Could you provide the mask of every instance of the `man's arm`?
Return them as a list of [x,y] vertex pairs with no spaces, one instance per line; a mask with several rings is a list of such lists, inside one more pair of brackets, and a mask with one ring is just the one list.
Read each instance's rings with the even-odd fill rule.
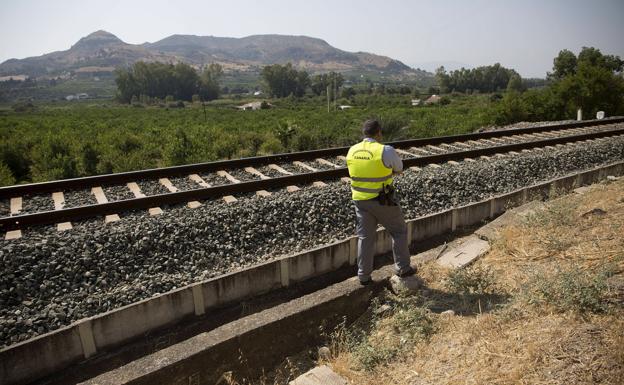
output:
[[382,161],[386,167],[391,168],[394,174],[399,174],[403,172],[403,164],[402,160],[397,153],[393,147],[385,144],[382,155]]

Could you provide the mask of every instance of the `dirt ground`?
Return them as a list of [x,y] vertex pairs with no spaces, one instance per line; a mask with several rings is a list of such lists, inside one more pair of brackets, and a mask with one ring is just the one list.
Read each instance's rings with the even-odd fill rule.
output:
[[[409,385],[440,384],[624,384],[624,180],[593,185],[585,194],[571,194],[547,202],[546,207],[501,230],[501,238],[493,242],[491,251],[472,266],[459,272],[446,271],[432,262],[420,266],[420,273],[427,288],[412,298],[394,298],[389,294],[373,307],[362,323],[335,332],[328,342],[333,357],[318,362],[328,364],[351,384],[386,384]],[[443,313],[444,309],[453,310],[454,314]]]

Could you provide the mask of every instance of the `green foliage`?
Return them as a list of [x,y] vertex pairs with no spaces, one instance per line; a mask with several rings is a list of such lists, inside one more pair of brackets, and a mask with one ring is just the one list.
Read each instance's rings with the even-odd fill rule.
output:
[[32,102],[28,101],[20,101],[12,105],[12,109],[16,112],[28,112],[32,111],[36,108],[35,107]]
[[553,72],[548,74],[548,77],[555,80],[560,80],[567,76],[572,75],[576,72],[577,59],[573,52],[566,49],[560,51],[557,57],[554,58],[553,63]]
[[526,120],[528,114],[523,100],[520,94],[514,91],[510,92],[507,92],[503,97],[499,106],[499,111],[495,123],[499,125],[504,125]]
[[205,68],[200,76],[189,64],[179,63],[175,65],[156,62],[148,63],[140,61],[135,63],[131,68],[127,69],[118,68],[115,72],[115,81],[117,85],[117,99],[121,102],[135,104],[139,102],[146,103],[150,102],[152,98],[163,99],[168,102],[179,100],[191,101],[194,95],[198,95],[205,100],[216,99],[219,95],[219,79],[222,73],[221,65],[212,64]]
[[[330,348],[334,353],[341,351],[351,351],[358,369],[372,371],[380,365],[387,365],[393,360],[410,351],[417,342],[429,339],[436,331],[436,325],[428,309],[422,306],[422,301],[416,296],[408,294],[395,295],[386,291],[381,298],[374,298],[365,316],[362,320],[362,324],[347,326],[343,323],[339,325],[329,337],[331,341]],[[382,306],[386,308],[385,312],[380,311]],[[383,336],[376,335],[383,332]]]
[[290,62],[285,65],[276,64],[267,66],[263,68],[261,73],[270,95],[274,97],[280,98],[292,95],[300,97],[304,95],[306,90],[310,84],[309,74],[304,70],[299,71],[294,68]]
[[609,267],[598,271],[582,270],[575,267],[569,269],[561,270],[549,275],[542,272],[535,273],[525,288],[527,301],[536,306],[542,306],[547,305],[561,312],[571,311],[581,313],[604,313],[610,309],[610,290],[607,280],[613,273]]
[[582,108],[586,116],[595,116],[596,112],[602,110],[611,116],[624,114],[624,79],[622,75],[624,63],[618,56],[604,55],[597,49],[584,47],[577,57],[570,51],[564,50],[554,59],[553,72],[548,74],[550,85],[544,88],[528,90],[519,95],[523,88],[517,79],[511,78],[508,85],[507,92],[500,106],[495,120],[497,124],[508,124],[523,120],[557,120],[575,118],[577,108]]
[[495,92],[506,88],[510,80],[513,76],[520,77],[514,70],[505,68],[498,63],[491,66],[484,66],[473,69],[466,69],[464,68],[447,73],[443,67],[436,69],[436,79],[443,92],[457,91],[460,92],[477,91],[482,92]]
[[49,180],[71,178],[77,175],[77,158],[73,152],[71,145],[67,140],[54,136],[45,136],[38,144],[34,146],[31,154],[32,162],[31,170],[33,181],[37,182]]
[[437,106],[411,107],[409,95],[373,95],[359,94],[354,97],[351,110],[327,112],[325,97],[286,98],[271,100],[272,108],[253,111],[240,111],[233,109],[232,105],[248,102],[221,99],[206,103],[206,115],[202,104],[190,104],[185,108],[160,108],[149,103],[142,104],[139,97],[135,98],[138,108],[125,105],[109,105],[81,102],[43,105],[29,113],[18,113],[8,110],[0,116],[0,161],[8,167],[18,183],[65,177],[73,177],[167,166],[192,162],[201,162],[245,156],[307,150],[318,148],[350,145],[361,138],[360,128],[363,121],[372,116],[378,117],[384,126],[384,141],[411,138],[464,133],[492,123],[494,104],[485,96],[452,98],[454,103],[444,107],[444,114]]
[[340,88],[345,80],[341,74],[331,71],[333,72],[322,74],[316,75],[312,78],[311,85],[312,92],[316,95],[321,95],[326,94],[329,86],[329,94],[330,98],[334,98],[335,90]]
[[599,110],[603,110],[612,115],[624,113],[624,80],[621,75],[624,68],[624,62],[618,56],[604,55],[598,49],[591,47],[584,47],[576,58],[572,52],[565,50],[561,51],[554,61],[553,72],[548,75],[552,82],[552,95],[561,101],[558,107],[560,116],[570,116],[574,114],[577,108],[582,108],[586,114],[593,115]]
[[473,265],[466,268],[453,270],[449,272],[446,282],[447,288],[452,292],[464,295],[468,295],[475,294],[479,295],[484,294],[493,294],[496,290],[496,278],[493,271],[489,267],[478,264],[480,265]]
[[203,100],[207,101],[217,99],[220,94],[220,87],[219,82],[223,75],[223,71],[221,66],[217,63],[213,63],[206,67],[205,67],[201,75],[199,91],[199,97]]
[[0,186],[6,186],[15,184],[15,179],[9,167],[3,163],[1,161],[0,163]]
[[507,92],[516,92],[520,93],[524,91],[524,88],[523,83],[521,77],[517,74],[513,74],[509,79],[507,86]]

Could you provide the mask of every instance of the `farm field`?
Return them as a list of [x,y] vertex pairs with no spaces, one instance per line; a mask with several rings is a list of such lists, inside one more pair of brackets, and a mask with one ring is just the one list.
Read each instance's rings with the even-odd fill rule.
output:
[[22,108],[8,106],[0,107],[0,181],[2,185],[50,180],[216,160],[348,145],[359,139],[361,122],[369,117],[377,117],[384,123],[384,140],[392,140],[464,133],[493,124],[499,101],[489,95],[459,95],[448,97],[449,104],[443,105],[412,107],[410,95],[357,95],[351,100],[339,101],[353,108],[327,111],[327,103],[323,97],[287,98],[268,100],[272,108],[253,111],[242,111],[235,108],[251,100],[220,99],[206,104],[204,109],[201,103],[164,103],[154,106],[140,104],[122,105],[109,101],[52,102],[44,104],[27,105]]

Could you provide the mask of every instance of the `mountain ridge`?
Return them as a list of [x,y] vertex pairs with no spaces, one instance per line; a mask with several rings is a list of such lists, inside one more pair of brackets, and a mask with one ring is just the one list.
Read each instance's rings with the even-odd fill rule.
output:
[[295,67],[307,70],[313,73],[332,71],[376,71],[402,76],[411,77],[426,75],[425,71],[416,71],[398,60],[385,56],[364,52],[349,52],[333,47],[323,39],[305,36],[270,34],[245,36],[241,38],[174,34],[152,43],[134,44],[126,43],[110,32],[98,30],[80,39],[67,50],[51,52],[43,55],[19,59],[10,59],[0,64],[0,76],[7,76],[23,74],[33,77],[52,77],[86,68],[105,68],[109,71],[116,67],[128,66],[140,60],[170,63],[184,62],[197,67],[215,62],[221,64],[225,71],[256,71],[264,65],[292,63]]

